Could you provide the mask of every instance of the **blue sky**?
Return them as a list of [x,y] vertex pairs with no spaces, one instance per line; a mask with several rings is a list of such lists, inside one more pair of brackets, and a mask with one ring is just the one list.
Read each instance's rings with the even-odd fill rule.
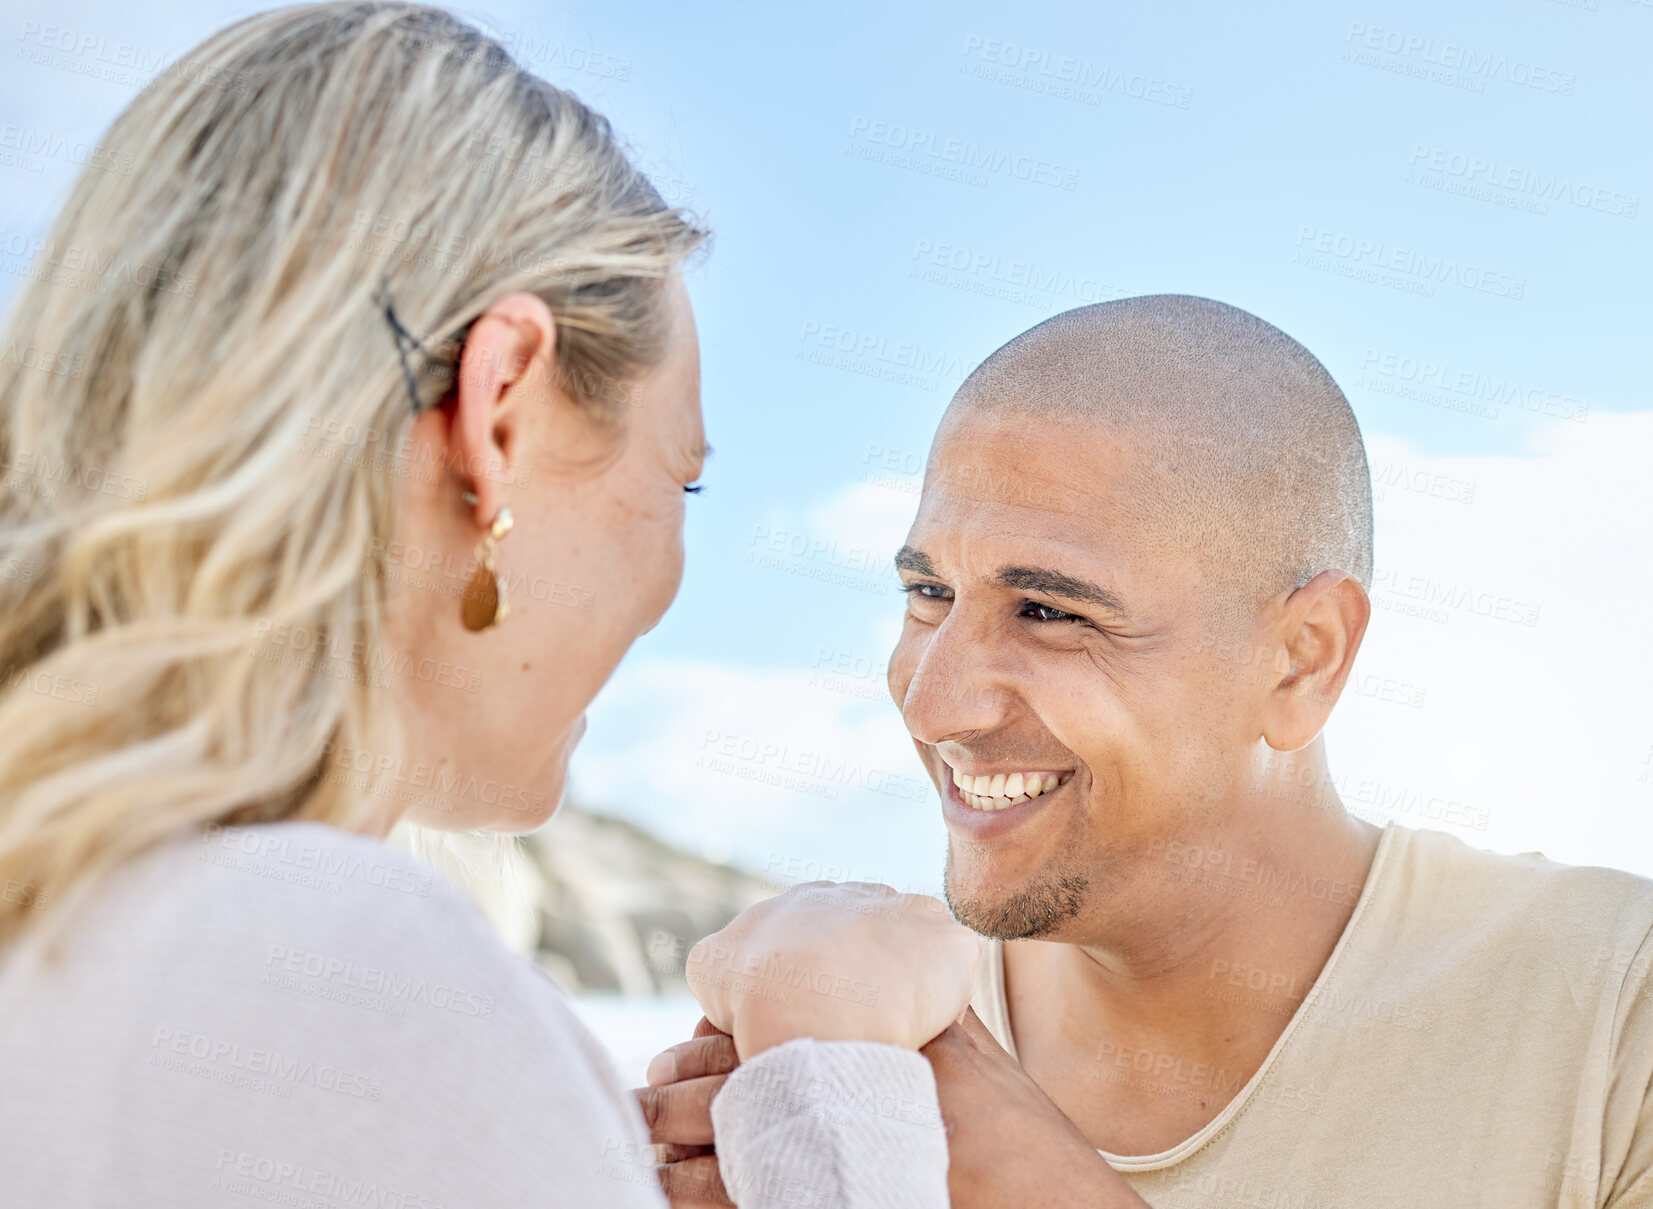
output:
[[[1452,830],[1484,846],[1653,871],[1653,649],[1644,633],[1653,509],[1653,406],[1645,372],[1653,246],[1646,122],[1653,109],[1653,2],[1512,0],[1502,3],[1093,6],[845,3],[826,10],[764,5],[514,4],[454,8],[505,38],[533,68],[606,112],[666,194],[703,214],[716,240],[690,279],[702,335],[707,428],[716,451],[689,515],[689,568],[677,606],[636,648],[595,708],[573,778],[580,799],[646,823],[680,844],[778,876],[875,876],[910,889],[937,885],[944,832],[879,673],[902,609],[887,564],[916,505],[917,476],[936,421],[963,374],[1001,343],[1049,315],[1085,302],[1155,291],[1204,294],[1250,309],[1307,344],[1351,395],[1378,479],[1378,610],[1350,692],[1328,731],[1333,762],[1357,811]],[[76,171],[73,154],[28,154],[28,146],[96,139],[134,87],[86,74],[103,51],[53,48],[133,44],[153,63],[258,5],[180,4],[159,15],[105,2],[22,2],[5,19],[14,52],[0,89],[0,230],[7,240],[43,229]]]

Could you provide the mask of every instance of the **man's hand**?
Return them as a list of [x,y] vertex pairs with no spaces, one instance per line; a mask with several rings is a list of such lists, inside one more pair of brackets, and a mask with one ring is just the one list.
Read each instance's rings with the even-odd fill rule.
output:
[[995,1040],[970,1009],[961,1021],[952,1025],[922,1049],[934,1072],[950,1151],[949,1188],[952,1209],[1012,1209],[1033,1204],[1045,1209],[1145,1209],[1145,1204]]
[[749,908],[720,931],[698,942],[688,955],[685,977],[713,1026],[731,1035],[742,1061],[794,1038],[883,1042],[917,1050],[957,1019],[970,1000],[980,949],[975,935],[952,919],[943,903],[929,896],[902,894],[885,885],[812,881]]
[[[1018,1209],[1027,1203],[1055,1209],[1071,1206],[1087,1209],[1143,1209],[1144,1203],[1000,1046],[970,1009],[921,1051],[934,1069],[950,1151],[949,1185],[952,1209]],[[710,1103],[739,1062],[732,1039],[702,1018],[691,1040],[670,1047],[649,1064],[648,1087],[636,1091],[659,1154],[659,1176],[674,1209],[731,1209],[733,1203],[722,1185],[713,1144]]]
[[670,1047],[652,1060],[646,1075],[649,1086],[635,1091],[657,1151],[657,1173],[673,1209],[727,1209],[733,1205],[724,1188],[714,1152],[710,1103],[739,1062],[732,1038],[703,1018],[694,1030],[693,1039]]

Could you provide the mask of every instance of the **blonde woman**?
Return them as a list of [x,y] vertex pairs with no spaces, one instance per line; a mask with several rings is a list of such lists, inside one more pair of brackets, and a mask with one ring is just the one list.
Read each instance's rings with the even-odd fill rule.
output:
[[[77,182],[10,314],[4,345],[51,352],[0,362],[0,1180],[7,1204],[189,1206],[263,1200],[292,1204],[663,1206],[641,1114],[554,985],[495,941],[472,906],[380,840],[399,820],[444,830],[526,832],[553,812],[586,706],[633,640],[660,619],[681,579],[683,505],[704,457],[694,323],[677,268],[703,235],[626,161],[602,117],[516,66],[500,45],[440,11],[403,4],[345,3],[286,8],[248,18],[212,37],[144,91],[107,133],[131,175],[88,169]],[[739,1205],[944,1205],[947,1155],[929,1066],[916,1050],[965,1008],[977,949],[970,934],[921,902],[874,889],[823,886],[779,899],[694,956],[701,999],[745,1060],[713,1104],[722,1181]],[[873,926],[912,943],[868,943]]]

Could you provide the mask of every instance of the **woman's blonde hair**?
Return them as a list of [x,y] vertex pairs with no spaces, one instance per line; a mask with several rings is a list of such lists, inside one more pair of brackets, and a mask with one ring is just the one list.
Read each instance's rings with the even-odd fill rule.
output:
[[[443,469],[410,465],[401,450],[415,406],[436,403],[454,384],[456,340],[399,355],[392,320],[419,336],[458,333],[497,297],[522,289],[544,298],[558,323],[558,373],[594,416],[616,420],[627,391],[665,352],[665,280],[704,235],[629,162],[602,116],[518,66],[498,42],[436,8],[344,1],[259,13],[216,34],[155,81],[118,117],[70,195],[0,333],[0,886],[0,943],[18,935],[36,908],[90,883],[96,874],[164,836],[194,826],[305,819],[361,827],[363,785],[337,773],[336,751],[396,752],[388,701],[368,665],[382,650],[385,558],[398,476]],[[307,635],[308,653],[270,642],[279,633]]]

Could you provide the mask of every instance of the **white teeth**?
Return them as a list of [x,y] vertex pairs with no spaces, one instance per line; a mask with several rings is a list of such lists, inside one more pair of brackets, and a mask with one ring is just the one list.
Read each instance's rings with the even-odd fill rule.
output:
[[1070,777],[1071,773],[1056,774],[1035,772],[972,776],[953,769],[953,778],[963,800],[973,809],[985,811],[996,811],[1037,797],[1056,788]]

